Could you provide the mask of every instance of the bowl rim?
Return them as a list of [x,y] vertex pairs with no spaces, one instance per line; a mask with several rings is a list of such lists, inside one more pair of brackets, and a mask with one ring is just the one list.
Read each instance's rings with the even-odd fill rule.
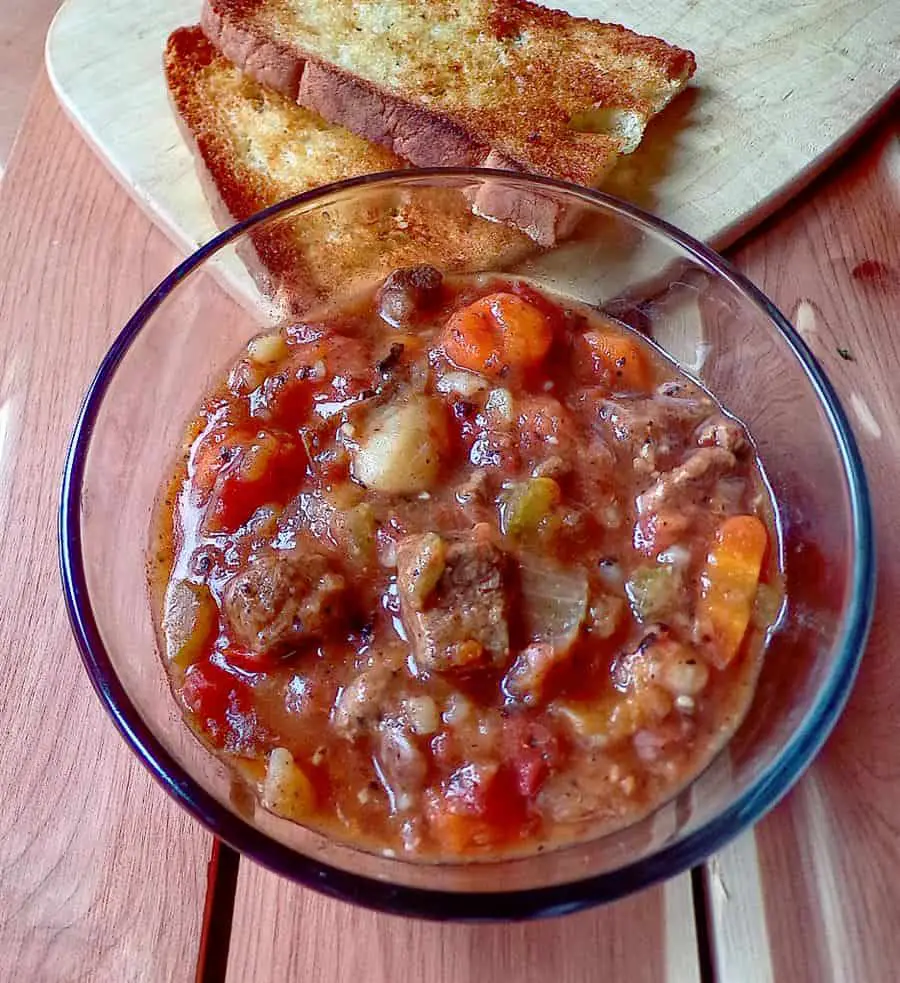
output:
[[[436,920],[490,921],[544,917],[570,912],[615,899],[678,874],[700,863],[772,809],[798,780],[832,730],[846,702],[861,661],[874,607],[875,565],[871,504],[860,451],[836,392],[797,331],[766,295],[715,251],[665,221],[611,195],[554,179],[491,168],[427,168],[376,173],[333,183],[284,199],[218,234],[186,258],[150,292],[109,347],[85,395],[74,428],[64,466],[58,524],[60,574],[69,622],[92,686],[125,741],[159,784],[211,833],[266,868],[330,896],[386,912]],[[88,592],[81,538],[81,491],[88,451],[99,411],[116,369],[148,320],[172,291],[209,257],[256,226],[294,208],[357,189],[397,183],[438,184],[443,180],[492,178],[573,196],[674,241],[703,267],[728,281],[767,315],[800,364],[824,412],[839,454],[850,498],[854,563],[851,598],[836,647],[838,655],[814,702],[778,756],[730,806],[688,835],[620,868],[558,885],[494,892],[457,891],[399,885],[335,867],[279,843],[217,802],[167,751],[138,712],[118,678],[106,650]]]

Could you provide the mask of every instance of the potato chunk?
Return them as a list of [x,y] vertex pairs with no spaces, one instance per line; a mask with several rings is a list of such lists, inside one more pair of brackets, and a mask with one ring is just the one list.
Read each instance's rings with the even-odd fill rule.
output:
[[447,445],[447,429],[444,406],[436,400],[423,396],[415,396],[406,400],[389,403],[373,411],[366,423],[358,446],[352,456],[351,472],[354,478],[369,488],[391,494],[412,494],[427,490],[433,486],[439,473],[442,456]]
[[207,648],[211,648],[218,626],[218,607],[208,587],[185,580],[177,580],[170,583],[166,592],[163,625],[167,659],[184,671],[202,657]]
[[309,778],[286,748],[278,747],[271,751],[268,758],[266,775],[263,783],[262,800],[265,807],[276,814],[293,821],[302,821],[310,817],[315,807],[315,790]]

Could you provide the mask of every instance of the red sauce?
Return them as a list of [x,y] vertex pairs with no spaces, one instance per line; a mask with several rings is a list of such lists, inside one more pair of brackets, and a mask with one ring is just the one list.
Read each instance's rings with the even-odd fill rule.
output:
[[641,336],[603,315],[540,292],[527,283],[491,278],[452,280],[421,270],[400,272],[351,306],[254,340],[226,378],[201,403],[159,505],[151,582],[164,658],[174,693],[195,733],[253,783],[267,809],[356,843],[425,859],[469,859],[532,851],[597,834],[641,818],[697,775],[734,731],[749,706],[767,635],[783,600],[772,508],[752,441],[740,423]]

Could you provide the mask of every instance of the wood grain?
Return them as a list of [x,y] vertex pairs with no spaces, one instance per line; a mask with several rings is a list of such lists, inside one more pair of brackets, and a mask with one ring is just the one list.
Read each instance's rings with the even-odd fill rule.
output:
[[[897,735],[900,677],[896,668],[897,596],[900,591],[900,524],[895,516],[900,483],[900,334],[897,329],[900,300],[900,131],[895,112],[843,165],[811,188],[782,219],[770,224],[735,254],[735,260],[792,318],[835,385],[854,426],[867,469],[873,501],[879,570],[878,597],[872,634],[851,700],[831,739],[795,792],[742,842],[725,851],[708,870],[719,979],[747,983],[789,980],[793,983],[884,983],[897,979],[900,950],[897,922],[900,905],[900,746]],[[756,861],[762,893],[762,910],[747,911],[747,865]]]
[[475,981],[514,980],[518,983],[545,983],[553,979],[574,983],[620,980],[630,983],[700,983],[690,881],[687,875],[604,908],[549,921],[503,926],[442,925],[376,914],[330,900],[278,878],[250,862],[242,861],[238,882],[227,982],[284,983],[311,980],[321,983],[417,983],[426,980],[442,983],[471,983]]
[[[894,0],[827,0],[788,6],[767,0],[715,3],[679,0],[650,4],[640,0],[549,0],[548,4],[652,34],[696,51],[699,68],[691,87],[650,125],[640,150],[621,161],[607,182],[608,189],[651,210],[698,237],[723,244],[754,223],[820,168],[900,79],[900,55],[893,40],[900,32],[900,5]],[[178,243],[192,249],[217,231],[188,150],[174,121],[160,65],[166,37],[174,27],[197,20],[201,0],[67,0],[50,31],[47,50],[48,69],[64,106],[130,191]]]
[[11,0],[0,0],[0,176],[2,174],[24,113],[28,95],[36,78],[42,62],[45,33],[61,0],[30,0],[25,4]]
[[57,570],[56,511],[64,451],[81,397],[106,347],[141,297],[177,260],[170,244],[121,193],[62,114],[44,76],[35,93],[25,127],[0,188],[0,270],[0,574],[0,789],[0,978],[12,981],[185,981],[194,978],[211,839],[155,786],[114,730],[90,688],[68,629]]

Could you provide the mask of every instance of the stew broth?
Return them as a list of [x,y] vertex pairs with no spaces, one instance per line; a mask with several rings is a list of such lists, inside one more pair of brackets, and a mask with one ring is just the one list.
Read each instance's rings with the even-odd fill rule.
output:
[[378,288],[349,306],[253,339],[223,382],[204,398],[159,501],[149,577],[163,657],[176,699],[193,731],[256,789],[266,809],[360,845],[425,860],[467,860],[533,851],[610,831],[639,819],[697,776],[737,728],[751,701],[768,633],[783,601],[773,508],[752,441],[741,424],[643,337],[600,314],[506,277],[447,278],[428,266],[396,271]]

